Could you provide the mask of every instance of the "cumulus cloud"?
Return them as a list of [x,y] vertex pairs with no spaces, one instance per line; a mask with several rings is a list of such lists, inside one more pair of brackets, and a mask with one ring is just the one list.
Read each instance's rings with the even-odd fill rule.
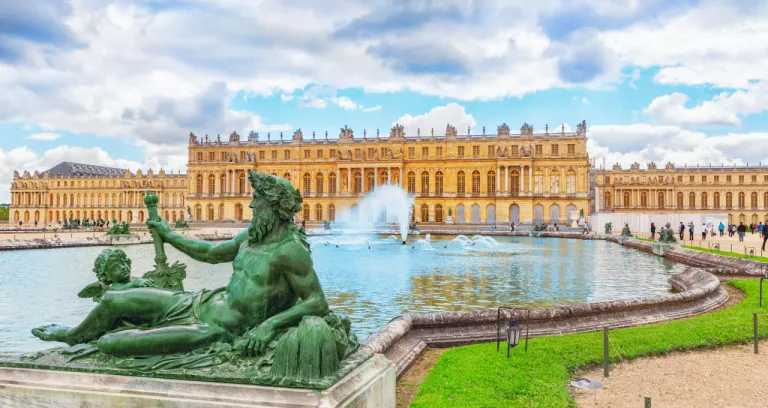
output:
[[434,107],[426,113],[415,116],[408,114],[402,116],[392,123],[393,125],[397,123],[403,125],[406,135],[415,136],[419,130],[424,135],[429,135],[433,128],[436,135],[444,135],[447,124],[450,124],[455,127],[459,133],[465,134],[467,127],[473,127],[477,124],[473,116],[466,112],[465,108],[461,105],[456,103],[450,103],[446,105]]
[[337,89],[331,86],[313,85],[303,92],[303,95],[299,98],[298,103],[300,107],[320,109],[326,108],[329,103],[337,106],[344,110],[360,110],[366,112],[373,112],[381,109],[381,106],[367,107],[346,96],[337,96]]
[[689,108],[685,106],[689,100],[687,95],[677,92],[655,98],[644,111],[655,121],[683,126],[716,125],[741,126],[741,116],[759,113],[768,110],[768,81],[760,81],[743,90],[721,93],[710,100]]
[[745,133],[731,133],[709,137],[704,133],[687,130],[676,126],[656,126],[645,124],[635,124],[633,125],[617,125],[593,126],[588,129],[588,150],[591,156],[599,165],[605,160],[607,167],[617,162],[626,167],[635,162],[640,162],[644,167],[647,162],[662,164],[670,161],[679,166],[685,165],[696,166],[746,164],[768,163],[768,133],[763,132]]

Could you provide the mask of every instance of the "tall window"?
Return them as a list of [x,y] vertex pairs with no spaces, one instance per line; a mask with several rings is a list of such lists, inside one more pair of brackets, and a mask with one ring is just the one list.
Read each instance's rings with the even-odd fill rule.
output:
[[311,191],[311,177],[309,173],[305,173],[303,176],[303,195],[305,196],[309,196]]
[[[334,196],[337,190],[337,187],[336,182],[337,184],[336,174],[332,172],[332,173],[329,174],[329,194]],[[330,212],[330,207],[329,210]]]
[[702,192],[704,193],[701,193],[701,207],[703,208],[707,208],[708,206],[708,195],[706,192]]
[[474,157],[478,157],[480,154],[480,146],[472,146],[472,152]]
[[316,193],[319,194],[323,194],[324,190],[324,178],[322,173],[318,173],[316,176]]
[[335,221],[335,206],[334,204],[330,204],[328,210],[328,220],[331,221]]
[[207,217],[208,221],[213,221],[214,219],[214,206],[209,204],[207,208]]
[[435,194],[438,196],[442,196],[443,192],[443,188],[444,178],[443,174],[440,170],[436,173],[435,182]]
[[513,170],[510,175],[511,184],[510,189],[510,191],[514,194],[515,194],[519,193],[520,189],[520,175],[518,171],[517,170]]
[[416,191],[415,184],[415,173],[412,171],[410,171],[407,176],[407,181],[408,193],[413,194],[415,194],[415,189]]
[[354,193],[357,194],[361,193],[362,189],[362,176],[360,172],[356,172],[355,171],[353,180],[354,182]]
[[442,223],[443,221],[443,210],[442,205],[438,204],[435,207],[435,222],[438,223]]
[[691,192],[690,194],[689,192],[689,208],[696,208],[696,197],[695,193]]
[[763,206],[764,208],[768,208],[768,193],[767,191],[764,195],[764,202]]
[[203,176],[200,174],[199,173],[196,177],[196,194],[202,194],[203,188]]
[[732,192],[731,194],[730,192],[726,194],[726,208],[731,208],[733,207],[732,196]]
[[648,204],[648,197],[646,192],[642,192],[640,198],[640,204],[642,208],[647,208]]
[[421,207],[421,222],[425,223],[428,222],[429,222],[429,209],[427,204],[423,204]]
[[426,170],[421,173],[421,194],[424,195],[428,195],[429,193],[429,174]]
[[758,194],[755,192],[754,191],[751,195],[751,207],[753,208],[757,208],[758,206]]
[[[576,192],[576,172],[572,169],[567,172],[566,178],[566,182],[567,194],[575,194]],[[610,179],[606,177],[606,183],[608,183]]]
[[657,202],[657,207],[660,208],[665,208],[666,204],[665,203],[665,196],[664,192],[660,192],[658,193]]
[[719,192],[715,192],[713,197],[714,199],[713,207],[716,208],[720,208],[720,194]]
[[631,198],[630,193],[625,191],[623,194],[623,206],[626,207],[630,207],[631,203]]
[[605,193],[604,198],[604,207],[606,208],[610,208],[612,205],[612,198],[610,193]]
[[388,173],[386,172],[382,172],[379,176],[381,186],[382,185],[387,185],[389,181]]
[[459,157],[463,157],[465,154],[464,150],[464,146],[458,146],[457,151],[457,156]]
[[472,194],[476,195],[480,193],[480,172],[476,170],[472,172]]
[[429,148],[427,147],[422,147],[422,158],[428,158],[429,154]]
[[495,195],[496,191],[496,173],[492,170],[487,173],[487,190],[489,195]]
[[366,180],[366,191],[369,192],[374,190],[375,186],[375,175],[374,171],[370,171],[367,173]]
[[220,193],[224,193],[227,192],[226,185],[226,177],[223,173],[219,175],[219,191]]
[[555,144],[551,145],[551,154],[554,155],[558,155],[559,153],[559,145]]
[[310,208],[308,204],[304,204],[303,207],[302,215],[302,219],[305,221],[310,221]]
[[214,194],[216,186],[215,188],[216,182],[215,175],[211,174],[208,178],[208,193],[210,194]]
[[534,174],[534,193],[538,193],[539,194],[543,193],[543,173],[541,170],[537,170]]
[[677,194],[677,208],[678,208],[682,209],[684,205],[683,204],[683,192],[682,194],[681,192]]
[[738,196],[738,204],[739,208],[745,208],[746,206],[745,198],[745,194],[744,192],[740,192]]
[[465,194],[466,190],[465,189],[465,175],[464,171],[459,171],[457,174],[457,193],[460,194]]
[[323,212],[322,205],[318,203],[315,207],[315,220],[318,221],[322,221],[323,219]]
[[553,170],[550,174],[550,193],[553,194],[559,194],[560,190],[559,191],[560,185],[560,178],[559,173],[557,170]]

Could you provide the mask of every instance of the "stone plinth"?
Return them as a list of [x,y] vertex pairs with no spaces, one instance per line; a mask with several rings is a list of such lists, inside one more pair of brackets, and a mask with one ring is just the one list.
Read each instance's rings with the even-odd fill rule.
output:
[[452,216],[447,216],[446,219],[445,223],[448,224],[454,224],[454,220]]
[[680,246],[675,244],[661,243],[654,243],[652,244],[653,248],[653,254],[659,256],[665,256],[666,254],[672,247],[678,246]]
[[192,407],[196,408],[234,406],[240,407],[327,408],[344,407],[367,408],[395,408],[396,366],[382,355],[378,353],[327,390],[319,391],[291,388],[177,380],[20,368],[0,367],[0,406],[5,407],[117,407]]

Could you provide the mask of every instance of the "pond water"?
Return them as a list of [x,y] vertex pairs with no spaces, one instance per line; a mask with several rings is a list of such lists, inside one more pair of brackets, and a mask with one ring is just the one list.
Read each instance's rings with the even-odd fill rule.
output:
[[[350,317],[354,330],[362,340],[401,313],[449,311],[493,308],[502,305],[535,306],[539,307],[611,300],[661,294],[669,291],[668,278],[683,270],[683,266],[606,241],[512,237],[431,237],[431,241],[412,239],[405,245],[401,245],[398,237],[335,237],[310,237],[314,265],[331,308]],[[40,341],[30,334],[31,328],[50,323],[73,325],[78,324],[95,305],[91,300],[77,298],[77,292],[96,279],[92,271],[94,258],[104,247],[0,252],[0,351],[31,351],[49,348],[54,345]],[[225,286],[231,274],[231,264],[210,265],[195,261],[171,247],[165,246],[170,263],[177,260],[187,264],[188,278],[183,282],[188,291]],[[153,268],[153,245],[122,246],[133,262],[133,275],[138,276]]]

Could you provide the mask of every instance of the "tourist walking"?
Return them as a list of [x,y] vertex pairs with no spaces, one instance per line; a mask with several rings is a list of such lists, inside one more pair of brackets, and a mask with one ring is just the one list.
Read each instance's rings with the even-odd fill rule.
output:
[[515,225],[514,221],[511,221],[510,224],[511,232],[514,232],[515,230]]
[[703,228],[702,233],[702,240],[706,240],[706,238],[708,231],[706,224],[703,224],[702,227]]
[[720,237],[723,237],[725,227],[723,223],[721,222],[719,225],[718,230],[719,228]]
[[765,251],[766,243],[767,240],[768,242],[768,218],[765,222],[762,232],[763,239],[762,250],[763,251]]
[[655,224],[652,221],[650,229],[651,231],[651,239],[654,240],[655,240],[655,236],[656,228]]
[[744,242],[744,237],[747,230],[747,228],[742,221],[740,224],[737,229],[737,230],[739,237],[739,242]]
[[679,237],[681,241],[684,239],[685,226],[684,225],[682,221],[680,222],[679,231]]
[[692,242],[693,241],[694,231],[694,226],[693,222],[689,222],[688,228],[689,230],[689,238]]

